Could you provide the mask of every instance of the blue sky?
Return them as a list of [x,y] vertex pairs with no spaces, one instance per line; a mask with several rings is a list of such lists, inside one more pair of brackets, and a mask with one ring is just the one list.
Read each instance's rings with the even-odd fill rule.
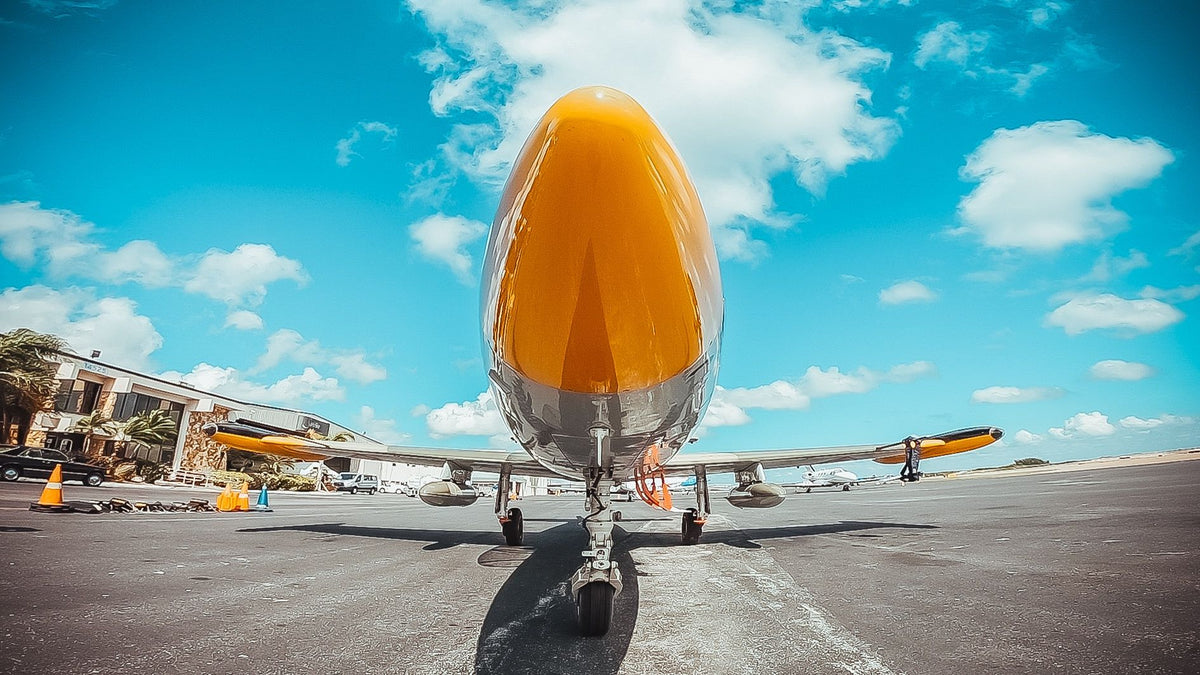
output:
[[65,336],[77,351],[247,400],[312,411],[385,441],[458,447],[502,446],[508,439],[487,393],[478,328],[478,275],[487,230],[509,164],[535,121],[554,99],[577,86],[606,83],[637,97],[676,143],[696,180],[722,259],[727,316],[720,385],[695,450],[747,449],[883,442],[965,426],[994,424],[1009,432],[1002,445],[929,466],[964,469],[1033,455],[1055,460],[1190,446],[1200,443],[1200,196],[1200,95],[1189,41],[1200,27],[1191,4],[1016,0],[973,2],[846,0],[834,2],[485,2],[481,0],[251,3],[25,2],[0,8],[0,328],[24,326]]

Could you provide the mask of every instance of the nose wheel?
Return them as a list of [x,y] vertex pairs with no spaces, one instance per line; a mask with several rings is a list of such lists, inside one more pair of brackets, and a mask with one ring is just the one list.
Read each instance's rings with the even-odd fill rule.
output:
[[613,612],[614,586],[609,583],[601,581],[595,581],[587,584],[580,589],[576,597],[578,626],[582,636],[597,636],[604,635],[609,629]]
[[686,545],[690,545],[697,544],[700,539],[705,521],[697,517],[697,510],[693,508],[689,508],[682,516],[682,542]]

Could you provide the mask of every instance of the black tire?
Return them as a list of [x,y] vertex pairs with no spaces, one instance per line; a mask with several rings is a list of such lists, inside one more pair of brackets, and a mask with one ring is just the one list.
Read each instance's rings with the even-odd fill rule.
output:
[[582,587],[576,598],[577,608],[577,617],[581,636],[601,636],[607,633],[611,622],[613,610],[614,587],[606,582],[591,582]]
[[842,488],[843,491],[850,491],[850,486],[848,485],[844,485]]
[[6,481],[16,481],[21,475],[20,469],[15,466],[5,466],[2,470],[2,478]]
[[352,487],[350,490],[350,491],[352,495],[356,495],[358,492],[358,488],[356,487]]
[[682,515],[682,543],[685,545],[693,545],[699,542],[702,532],[703,525],[695,522],[697,513],[696,509],[689,509]]
[[521,546],[523,541],[523,514],[519,508],[511,508],[508,512],[508,522],[502,524],[502,531],[507,545],[512,546]]
[[376,494],[377,490],[378,489],[373,488],[369,490],[369,494],[372,495]]
[[104,475],[97,473],[90,473],[85,476],[83,482],[84,484],[90,487],[98,487],[103,483]]

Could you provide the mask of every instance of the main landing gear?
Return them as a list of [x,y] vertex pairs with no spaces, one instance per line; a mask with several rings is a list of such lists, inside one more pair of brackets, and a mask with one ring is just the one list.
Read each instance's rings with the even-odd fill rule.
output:
[[511,475],[512,465],[503,463],[496,490],[495,505],[495,513],[499,520],[506,544],[510,546],[521,546],[523,541],[523,514],[519,508],[509,508],[508,504],[511,487]]
[[695,492],[697,503],[696,508],[689,508],[683,513],[681,528],[683,545],[693,545],[698,543],[702,534],[703,527],[710,512],[710,501],[706,470],[705,466],[696,466],[695,471]]

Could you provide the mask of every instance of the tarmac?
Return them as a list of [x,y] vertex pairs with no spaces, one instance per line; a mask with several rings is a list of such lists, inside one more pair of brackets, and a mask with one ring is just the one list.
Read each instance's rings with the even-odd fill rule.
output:
[[[1132,462],[921,481],[914,484],[792,495],[777,509],[738,511],[714,495],[714,513],[698,546],[679,546],[679,516],[625,503],[614,555],[626,575],[610,632],[602,638],[578,638],[567,583],[585,543],[579,496],[523,498],[527,546],[505,547],[487,499],[465,508],[434,508],[402,495],[271,494],[272,513],[160,513],[54,514],[28,511],[45,483],[23,480],[0,487],[0,673],[762,673],[1139,673],[1200,673],[1200,461]],[[197,496],[215,502],[217,490],[110,484],[95,489],[67,482],[66,500],[184,501]]]

